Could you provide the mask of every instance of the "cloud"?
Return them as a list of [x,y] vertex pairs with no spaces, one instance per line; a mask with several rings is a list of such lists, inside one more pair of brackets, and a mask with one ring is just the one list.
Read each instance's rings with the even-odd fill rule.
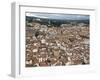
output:
[[49,18],[44,15],[40,15],[35,13],[26,13],[26,16],[34,17],[45,18]]

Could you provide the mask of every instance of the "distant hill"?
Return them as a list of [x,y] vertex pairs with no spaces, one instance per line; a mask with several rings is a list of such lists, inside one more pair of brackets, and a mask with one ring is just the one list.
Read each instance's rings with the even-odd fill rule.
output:
[[26,21],[30,23],[34,21],[36,22],[40,22],[38,23],[47,25],[50,24],[48,25],[60,26],[62,24],[71,24],[69,23],[73,24],[71,23],[77,23],[75,24],[80,23],[89,24],[89,19],[80,19],[82,18],[78,19],[74,20],[76,19],[58,19],[44,18],[36,17],[30,16],[26,16]]

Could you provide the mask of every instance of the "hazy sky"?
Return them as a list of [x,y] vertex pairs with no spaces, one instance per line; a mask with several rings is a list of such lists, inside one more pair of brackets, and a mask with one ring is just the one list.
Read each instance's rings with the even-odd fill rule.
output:
[[43,18],[56,19],[69,20],[89,20],[89,15],[85,15],[75,14],[62,14],[48,13],[26,13],[26,16],[34,17]]

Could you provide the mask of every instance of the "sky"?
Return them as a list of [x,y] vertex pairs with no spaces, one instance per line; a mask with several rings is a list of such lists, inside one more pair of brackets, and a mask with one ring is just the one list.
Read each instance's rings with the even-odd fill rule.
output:
[[66,14],[52,13],[35,13],[30,12],[26,13],[26,16],[35,17],[49,19],[55,19],[68,20],[89,20],[89,15],[85,15],[75,14]]

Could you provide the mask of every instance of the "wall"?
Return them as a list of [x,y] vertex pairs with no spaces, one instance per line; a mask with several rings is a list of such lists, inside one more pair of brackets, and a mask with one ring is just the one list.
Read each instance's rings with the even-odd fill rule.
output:
[[[11,61],[10,63],[11,59],[11,2],[15,1],[13,0],[1,0],[0,5],[0,55],[1,53],[0,58],[0,80],[13,80],[15,79],[11,77],[10,75],[10,71],[11,69],[10,70],[11,65],[10,67]],[[96,50],[98,51],[96,51],[98,54],[98,56],[96,60],[98,63],[97,73],[87,74],[82,74],[84,75],[80,74],[76,75],[74,74],[70,75],[66,75],[66,74],[61,76],[49,77],[50,76],[42,77],[38,77],[37,80],[52,80],[50,79],[59,80],[85,80],[83,79],[88,80],[95,80],[100,79],[99,77],[100,71],[99,66],[100,68],[100,61],[99,63],[100,59],[99,57],[100,55],[99,50],[100,46],[99,44],[100,38],[99,33],[100,35],[100,26],[99,28],[100,24],[99,22],[100,20],[100,9],[99,0],[26,0],[26,2],[29,1],[31,1],[35,3],[41,4],[44,3],[42,4],[47,4],[49,5],[50,3],[54,5],[57,4],[68,5],[66,4],[77,5],[82,6],[80,5],[89,6],[95,6],[97,10],[96,16],[97,16],[96,22],[97,26],[95,26],[96,28],[96,33],[97,35],[95,36],[97,40],[95,41],[96,45]],[[19,79],[26,80],[35,80],[35,78],[19,78],[16,80],[21,80]],[[25,1],[23,0],[15,0],[18,1]]]

